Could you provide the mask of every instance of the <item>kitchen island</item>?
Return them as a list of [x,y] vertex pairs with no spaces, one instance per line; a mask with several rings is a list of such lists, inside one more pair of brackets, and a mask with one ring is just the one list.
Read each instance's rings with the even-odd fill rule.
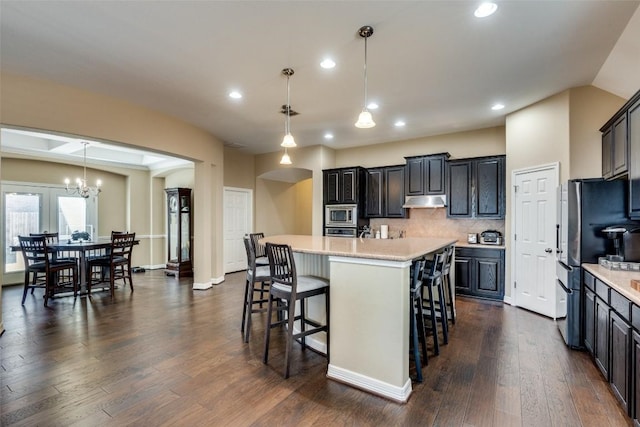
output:
[[[411,393],[411,380],[409,376],[409,356],[410,268],[412,261],[439,251],[455,243],[456,239],[435,238],[369,239],[291,235],[265,237],[261,242],[289,244],[294,251],[298,274],[312,274],[330,279],[330,351],[327,377],[399,402],[406,402]],[[325,320],[323,316],[324,301],[319,299],[314,302],[309,301],[307,309],[309,316],[321,322]],[[326,348],[321,337],[319,342],[310,344],[321,351]]]

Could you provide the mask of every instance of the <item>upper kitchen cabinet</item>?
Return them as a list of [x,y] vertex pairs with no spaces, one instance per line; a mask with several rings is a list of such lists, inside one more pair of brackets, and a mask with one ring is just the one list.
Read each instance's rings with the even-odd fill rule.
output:
[[323,198],[324,204],[361,204],[364,196],[364,189],[366,177],[366,169],[359,167],[352,167],[350,168],[344,168],[323,170]]
[[405,170],[405,193],[407,196],[428,195],[441,195],[445,194],[445,170],[446,160],[450,157],[449,153],[442,153],[433,155],[421,156],[405,157],[406,161]]
[[451,218],[471,218],[504,219],[505,213],[505,156],[492,156],[477,158],[456,160],[447,162],[448,174],[447,197],[448,202],[447,209],[447,216]]
[[611,123],[602,129],[602,173],[604,178],[607,179],[618,177],[627,174],[628,170],[627,117],[626,113],[618,117]]
[[366,218],[406,218],[406,209],[402,208],[404,201],[405,165],[369,168],[368,173],[366,195]]
[[629,216],[633,219],[640,220],[640,99],[637,99],[628,110],[628,123],[629,165]]
[[605,179],[614,179],[622,177],[628,177],[629,183],[629,217],[640,221],[640,90],[618,111],[614,114],[600,130],[602,134],[602,174]]

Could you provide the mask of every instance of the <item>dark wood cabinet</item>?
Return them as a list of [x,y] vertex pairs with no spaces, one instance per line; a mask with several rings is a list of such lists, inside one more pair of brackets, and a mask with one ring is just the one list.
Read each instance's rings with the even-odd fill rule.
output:
[[324,204],[361,204],[363,198],[362,189],[364,187],[365,173],[364,168],[358,167],[349,168],[329,169],[323,171],[323,198]]
[[613,163],[612,159],[613,147],[613,133],[612,126],[603,131],[602,136],[602,174],[603,178],[608,179],[613,176]]
[[594,356],[595,340],[595,299],[596,297],[594,291],[586,287],[584,289],[584,323],[585,321],[584,330],[584,343],[585,347],[590,354]]
[[615,121],[613,125],[613,144],[612,161],[613,175],[617,176],[625,174],[628,172],[628,150],[627,127],[627,116],[625,113]]
[[404,201],[404,188],[405,180],[404,175],[405,169],[405,165],[369,168],[368,173],[366,191],[366,209],[365,214],[367,218],[406,218],[406,209],[402,208]]
[[610,345],[610,383],[615,395],[628,413],[629,406],[630,382],[630,357],[631,335],[631,327],[628,322],[612,310],[610,313],[609,325]]
[[592,356],[596,365],[609,383],[613,393],[627,412],[634,420],[635,426],[640,426],[640,319],[640,307],[633,303],[625,296],[589,272],[584,271],[583,279],[585,300],[583,323],[585,335],[585,346]]
[[445,187],[446,181],[445,177],[446,161],[449,157],[448,153],[433,154],[435,155],[406,157],[405,174],[405,194],[408,196],[445,194]]
[[640,221],[640,91],[637,91],[600,129],[602,136],[602,176],[606,179],[628,178],[629,184],[628,196],[629,204],[629,218]]
[[469,218],[473,216],[472,205],[472,162],[456,160],[448,162],[448,184],[447,207],[447,216],[454,218]]
[[469,218],[504,219],[505,213],[505,156],[492,156],[479,158],[454,160],[447,163],[448,172],[447,205],[447,216],[451,218]]
[[595,330],[595,343],[594,356],[596,364],[604,376],[606,380],[609,380],[609,349],[608,345],[609,341],[609,307],[607,303],[597,296],[595,297],[595,320],[594,324]]
[[187,188],[169,188],[165,190],[167,197],[167,231],[168,259],[165,271],[166,275],[173,275],[179,277],[189,277],[193,276],[192,258],[192,245],[191,238],[192,234],[191,199],[191,189]]
[[500,300],[504,298],[504,249],[477,248],[460,247],[456,248],[455,263],[455,270],[456,292],[460,294],[484,298]]
[[631,409],[631,417],[634,421],[634,426],[640,426],[640,333],[637,331],[633,331],[632,336],[632,360],[631,358],[632,382],[631,386],[632,394],[630,399]]
[[640,98],[628,109],[628,141],[629,163],[628,173],[629,183],[629,215],[631,219],[640,220]]
[[628,149],[627,126],[627,113],[625,112],[619,116],[605,128],[601,129],[602,133],[602,174],[603,178],[608,179],[615,178],[627,174],[628,170]]

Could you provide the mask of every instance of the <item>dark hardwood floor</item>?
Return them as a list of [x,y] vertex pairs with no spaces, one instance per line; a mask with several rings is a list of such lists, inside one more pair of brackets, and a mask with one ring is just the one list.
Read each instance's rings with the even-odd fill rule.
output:
[[244,272],[227,275],[225,282],[206,291],[192,291],[189,279],[166,278],[160,270],[134,275],[135,293],[121,286],[112,302],[106,291],[78,298],[68,297],[53,299],[45,309],[41,290],[27,297],[24,307],[20,305],[22,286],[3,288],[3,318],[6,330],[0,339],[0,426],[81,426],[240,425],[463,426],[627,426],[631,424],[587,353],[569,350],[564,344],[554,323],[549,319],[499,303],[458,298],[458,322],[450,331],[450,341],[424,370],[425,382],[415,385],[408,404],[398,404],[326,379],[326,358],[294,346],[291,379],[282,379],[283,333],[273,333],[269,365],[262,364],[264,314],[255,314],[250,343],[243,344],[240,329]]

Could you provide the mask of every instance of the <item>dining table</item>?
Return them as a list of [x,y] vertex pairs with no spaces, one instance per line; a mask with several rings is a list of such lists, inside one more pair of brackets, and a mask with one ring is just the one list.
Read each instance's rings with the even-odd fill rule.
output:
[[[87,289],[87,284],[89,279],[88,264],[88,259],[93,255],[97,256],[106,254],[111,246],[111,239],[97,239],[92,241],[78,240],[65,240],[49,244],[47,246],[58,253],[73,253],[77,254],[79,266],[79,284],[80,292],[85,292]],[[20,245],[10,247],[14,251],[21,251]],[[135,240],[134,245],[139,244],[139,240]]]

